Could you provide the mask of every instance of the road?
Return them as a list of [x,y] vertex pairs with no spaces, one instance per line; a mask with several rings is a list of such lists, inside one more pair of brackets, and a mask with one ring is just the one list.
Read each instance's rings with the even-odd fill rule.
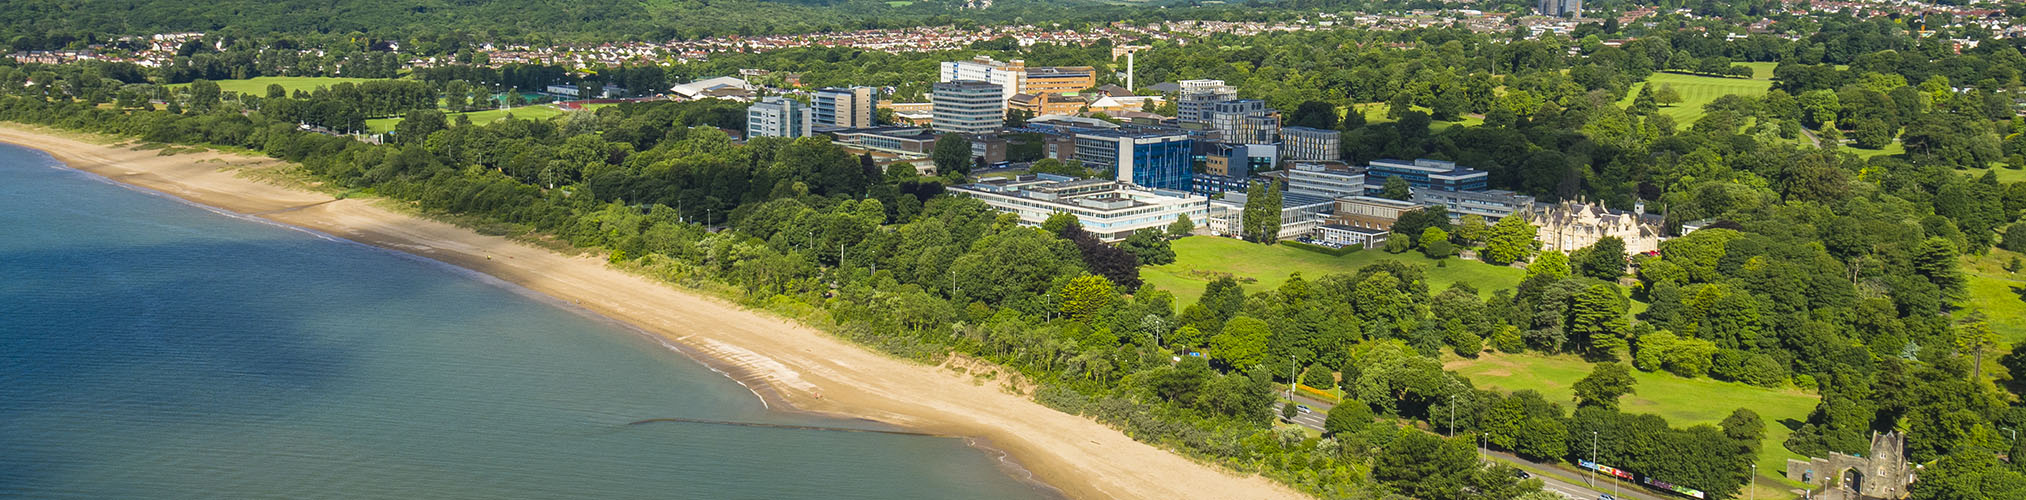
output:
[[[1481,449],[1481,456],[1486,460],[1496,460],[1529,472],[1533,478],[1543,481],[1543,489],[1576,500],[1595,500],[1608,493],[1617,498],[1627,500],[1682,500],[1682,497],[1665,497],[1649,493],[1633,484],[1613,484],[1607,476],[1597,476],[1597,488],[1586,486],[1588,478],[1545,464],[1529,461],[1506,453]],[[1328,411],[1334,405],[1298,395],[1293,398],[1298,404],[1312,408],[1311,412],[1298,414],[1291,422],[1321,431]]]

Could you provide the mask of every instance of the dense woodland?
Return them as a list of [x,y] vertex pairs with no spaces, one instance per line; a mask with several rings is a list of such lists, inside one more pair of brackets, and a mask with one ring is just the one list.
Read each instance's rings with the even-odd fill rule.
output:
[[[1527,267],[1516,289],[1430,288],[1420,266],[1390,259],[1349,274],[1297,277],[1272,290],[1215,280],[1194,305],[1139,282],[1138,266],[1174,258],[1167,244],[1189,228],[1145,232],[1115,246],[1100,243],[1065,219],[1034,228],[943,190],[954,178],[921,178],[905,167],[882,170],[820,138],[732,141],[722,130],[742,126],[739,103],[630,103],[550,120],[469,124],[437,109],[507,80],[555,75],[541,68],[438,70],[404,81],[255,96],[223,93],[206,81],[172,90],[142,71],[110,65],[0,67],[0,119],[173,143],[237,146],[294,162],[345,189],[412,202],[427,212],[466,215],[609,251],[614,263],[808,321],[887,352],[928,361],[954,351],[1013,367],[1039,383],[1038,401],[1112,424],[1137,437],[1333,498],[1551,498],[1504,467],[1477,464],[1472,435],[1529,459],[1586,460],[1596,431],[1600,461],[1727,498],[1740,491],[1759,446],[1783,446],[1801,454],[1864,453],[1872,431],[1905,431],[1910,458],[1926,466],[1913,490],[1916,499],[2015,498],[2026,493],[2026,473],[1999,457],[2026,453],[2000,429],[2026,426],[2012,372],[2026,376],[2026,351],[2008,355],[1979,311],[1966,309],[1959,254],[2026,248],[2026,183],[2001,184],[1989,169],[2026,167],[2026,123],[2012,115],[2026,62],[2016,46],[1992,41],[1958,55],[1916,41],[1890,22],[1853,20],[1796,43],[1767,38],[1727,44],[1683,33],[1566,54],[1568,39],[1512,40],[1443,29],[1401,33],[1327,32],[1268,35],[1186,51],[1164,46],[1141,57],[1142,80],[1221,77],[1289,112],[1289,122],[1344,129],[1348,159],[1437,157],[1492,171],[1492,184],[1551,199],[1584,197],[1624,208],[1642,200],[1673,223],[1712,218],[1714,226],[1665,243],[1659,255],[1629,258],[1616,240],[1573,254],[1540,251],[1532,228],[1516,218],[1454,222],[1436,210],[1412,214],[1396,225],[1395,249],[1445,258],[1467,248],[1491,264]],[[1685,426],[1616,410],[1634,369],[1820,392],[1823,402],[1804,422],[1767,422],[1746,408],[1715,426]],[[1575,354],[1599,363],[1572,403],[1486,390],[1443,368],[1438,355],[1476,356],[1487,351]],[[1631,95],[1631,85],[1660,70],[1722,75],[1735,61],[1778,61],[1776,89],[1762,97],[1719,98],[1696,123],[1672,123],[1660,95]],[[1313,387],[1340,386],[1351,400],[1331,413],[1323,438],[1273,424],[1289,373]],[[786,50],[752,57],[844,82],[897,56]],[[406,115],[387,145],[303,131],[298,122],[351,131],[357,118]],[[1848,129],[1854,142],[1898,139],[1909,153],[1861,159],[1834,139]],[[1040,47],[1024,53],[1037,65],[1102,58],[1094,49]],[[1390,122],[1337,112],[1345,104],[1393,102]],[[1484,125],[1433,129],[1433,122],[1482,113]],[[1769,424],[1797,427],[1786,443],[1762,443]],[[653,71],[663,78],[709,71],[679,67]]]

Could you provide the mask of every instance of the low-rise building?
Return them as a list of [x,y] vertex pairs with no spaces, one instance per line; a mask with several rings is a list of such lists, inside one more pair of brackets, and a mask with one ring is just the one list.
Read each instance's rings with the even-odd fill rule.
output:
[[1032,116],[1055,115],[1072,115],[1084,110],[1086,102],[1080,98],[1062,94],[1027,94],[1023,93],[1014,95],[1007,103],[1008,109],[1029,112]]
[[[1291,240],[1310,235],[1321,225],[1334,207],[1335,201],[1324,197],[1286,193],[1282,193],[1281,225],[1277,238]],[[1246,191],[1226,192],[1222,199],[1212,200],[1205,226],[1213,234],[1230,237],[1243,237],[1244,207],[1248,199]]]
[[849,129],[828,132],[836,137],[836,143],[859,146],[871,150],[902,154],[925,155],[930,153],[938,136],[921,127],[877,127],[873,128]]
[[1421,209],[1426,207],[1414,202],[1367,196],[1348,196],[1335,199],[1334,213],[1330,220],[1331,224],[1364,229],[1389,231],[1403,213]]
[[1114,180],[1104,179],[1077,180],[1061,176],[1039,174],[1019,176],[1011,179],[989,179],[950,188],[953,194],[977,199],[1000,211],[1017,215],[1023,225],[1038,226],[1054,213],[1068,213],[1076,216],[1085,230],[1104,241],[1120,241],[1138,230],[1151,228],[1164,229],[1183,215],[1194,221],[1204,221],[1207,216],[1207,198],[1179,191],[1145,188]]
[[1324,224],[1316,228],[1314,242],[1321,245],[1340,248],[1354,246],[1365,248],[1376,248],[1383,247],[1390,234],[1390,230],[1365,228],[1338,224]]

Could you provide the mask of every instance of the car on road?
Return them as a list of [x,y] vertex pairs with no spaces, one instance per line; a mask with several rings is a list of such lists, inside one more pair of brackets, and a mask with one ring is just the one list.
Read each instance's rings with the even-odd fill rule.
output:
[[1532,474],[1524,470],[1515,470],[1515,476],[1519,479],[1528,479],[1532,478]]
[[1597,500],[1619,500],[1612,495],[1608,494],[1600,494]]
[[1305,405],[1297,405],[1298,412],[1305,414],[1314,411],[1309,407]]

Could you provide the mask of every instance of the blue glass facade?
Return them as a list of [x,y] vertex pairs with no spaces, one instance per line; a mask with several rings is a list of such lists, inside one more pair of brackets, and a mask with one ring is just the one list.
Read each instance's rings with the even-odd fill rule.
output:
[[1143,144],[1134,144],[1132,148],[1133,158],[1133,177],[1130,182],[1146,187],[1187,191],[1191,190],[1192,186],[1193,165],[1191,151],[1193,145],[1190,139],[1181,139]]
[[1378,192],[1389,177],[1401,177],[1413,188],[1419,190],[1456,191],[1481,191],[1487,189],[1488,174],[1482,171],[1458,166],[1451,162],[1423,159],[1409,163],[1396,160],[1377,160],[1369,163],[1365,178],[1371,192]]

